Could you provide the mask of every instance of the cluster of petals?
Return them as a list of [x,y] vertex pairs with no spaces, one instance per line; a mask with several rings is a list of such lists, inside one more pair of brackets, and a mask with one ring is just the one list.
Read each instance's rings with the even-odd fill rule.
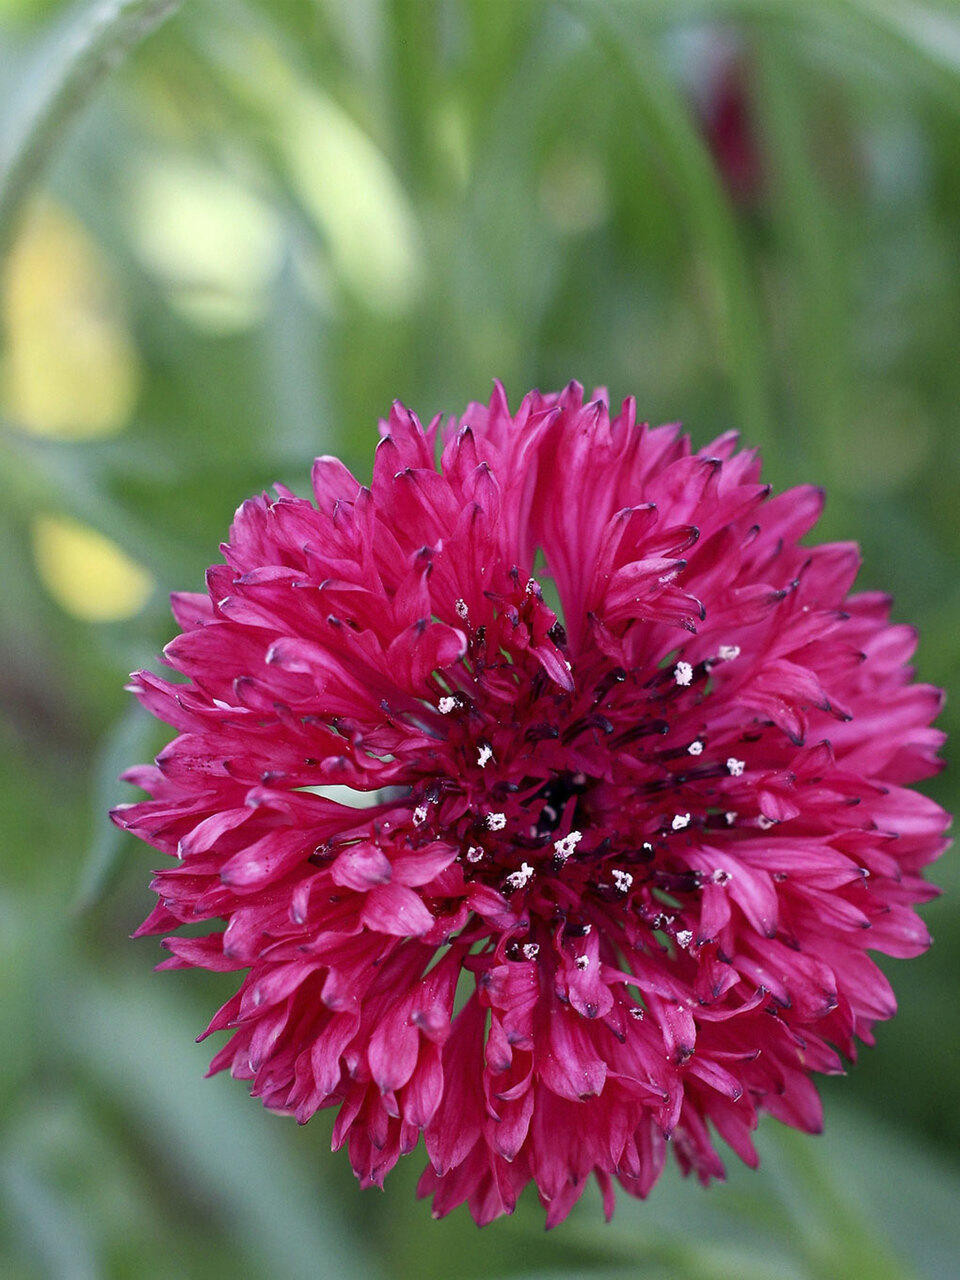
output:
[[172,597],[181,632],[163,651],[174,678],[137,672],[131,690],[179,734],[154,763],[126,774],[152,798],[116,810],[115,820],[170,857],[153,882],[159,903],[138,932],[164,934],[165,965],[244,973],[206,1032],[230,1032],[210,1071],[228,1069],[270,1108],[306,1121],[320,1108],[338,1108],[333,1132],[364,1186],[376,1184],[423,1139],[428,1162],[419,1186],[440,1216],[464,1201],[479,1224],[509,1212],[532,1181],[552,1226],[563,1219],[594,1176],[611,1213],[616,1185],[644,1197],[669,1153],[704,1182],[723,1176],[718,1138],[750,1165],[759,1112],[812,1133],[822,1124],[812,1073],[836,1073],[895,1007],[892,989],[868,952],[911,958],[930,942],[914,907],[934,894],[921,872],[945,847],[946,814],[911,785],[937,771],[939,690],[912,680],[913,629],[890,623],[888,597],[850,592],[860,563],[853,544],[801,545],[821,511],[822,492],[806,486],[772,497],[755,456],[727,434],[696,453],[678,427],[639,424],[632,399],[612,416],[603,392],[588,402],[576,383],[557,394],[530,393],[512,415],[499,385],[489,403],[425,428],[399,404],[383,424],[369,487],[330,456],[315,461],[312,502],[281,489],[242,504],[203,593]]

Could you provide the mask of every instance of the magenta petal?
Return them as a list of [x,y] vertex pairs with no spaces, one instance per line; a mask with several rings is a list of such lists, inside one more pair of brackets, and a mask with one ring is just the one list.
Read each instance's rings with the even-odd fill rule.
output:
[[382,851],[373,845],[359,845],[348,848],[336,858],[331,867],[331,877],[336,884],[359,891],[365,891],[379,885],[388,883],[392,876],[392,866],[390,861]]
[[409,888],[400,884],[381,884],[373,888],[367,896],[361,914],[362,921],[369,928],[382,933],[400,936],[416,936],[427,932],[433,924],[433,917],[420,898]]

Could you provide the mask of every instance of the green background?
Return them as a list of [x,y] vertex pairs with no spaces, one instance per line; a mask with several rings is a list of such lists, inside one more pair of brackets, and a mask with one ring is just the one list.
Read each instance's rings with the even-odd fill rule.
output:
[[[960,1263],[960,1003],[956,860],[949,855],[933,876],[948,892],[924,911],[937,943],[921,960],[886,964],[903,1007],[848,1078],[825,1082],[826,1135],[812,1140],[762,1123],[760,1173],[730,1166],[730,1183],[705,1192],[670,1173],[643,1205],[624,1197],[609,1228],[593,1193],[549,1236],[534,1198],[480,1234],[462,1209],[440,1224],[413,1195],[419,1156],[402,1161],[383,1193],[358,1191],[322,1115],[305,1128],[266,1113],[230,1078],[202,1081],[211,1048],[193,1042],[233,979],[181,971],[155,975],[156,940],[127,940],[150,906],[149,869],[159,856],[112,831],[104,811],[131,791],[115,780],[124,764],[153,755],[165,738],[121,690],[127,671],[152,660],[173,631],[165,593],[198,588],[239,500],[279,478],[303,493],[311,457],[334,451],[367,478],[378,418],[398,396],[425,417],[485,396],[498,375],[514,404],[526,389],[578,380],[636,397],[651,421],[682,418],[698,444],[734,425],[764,451],[767,477],[779,487],[810,480],[828,486],[822,537],[861,541],[864,585],[892,591],[896,616],[921,628],[920,676],[949,688],[958,672],[960,515],[960,11],[952,6],[862,0],[539,4],[498,0],[191,0],[153,33],[164,0],[120,0],[113,25],[91,25],[90,11],[30,0],[0,0],[0,242],[5,248],[0,406],[0,1272],[11,1277],[698,1277],[956,1277]],[[733,74],[759,179],[732,186],[703,129],[724,66]],[[949,808],[958,786],[949,770],[928,787]],[[940,723],[956,731],[955,703]]]

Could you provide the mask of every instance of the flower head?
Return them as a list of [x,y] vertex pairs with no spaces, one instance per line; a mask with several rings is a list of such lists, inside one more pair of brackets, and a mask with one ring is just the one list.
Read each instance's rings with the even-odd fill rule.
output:
[[[563,1219],[594,1174],[612,1211],[613,1183],[644,1197],[660,1174],[668,1148],[704,1182],[724,1174],[711,1129],[749,1164],[758,1111],[810,1132],[822,1123],[811,1072],[836,1072],[895,1006],[890,986],[867,952],[913,957],[929,944],[913,906],[933,896],[920,871],[944,849],[945,813],[909,785],[937,770],[939,691],[910,681],[914,632],[888,622],[889,599],[875,593],[848,595],[859,564],[854,545],[799,545],[821,511],[822,493],[806,486],[772,498],[753,453],[738,451],[732,434],[695,453],[678,428],[638,425],[632,400],[615,415],[573,383],[560,395],[529,394],[512,416],[501,389],[440,431],[397,405],[384,425],[369,488],[329,456],[314,463],[314,503],[284,490],[243,503],[204,594],[172,597],[181,632],[163,658],[187,683],[137,673],[132,691],[180,734],[155,761],[126,775],[154,798],[116,811],[116,820],[174,858],[153,881],[160,902],[139,932],[166,934],[167,966],[247,971],[207,1030],[232,1033],[210,1067],[247,1080],[266,1106],[305,1121],[320,1107],[339,1107],[334,1133],[364,1185],[375,1184],[423,1137],[429,1162],[420,1184],[441,1215],[465,1200],[480,1224],[512,1210],[523,1186],[534,1181],[551,1225]],[[204,920],[226,924],[199,938],[172,931]]]

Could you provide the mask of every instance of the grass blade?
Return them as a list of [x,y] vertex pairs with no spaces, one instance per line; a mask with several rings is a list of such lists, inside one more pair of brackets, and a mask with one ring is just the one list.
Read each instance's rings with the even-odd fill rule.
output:
[[41,1264],[45,1273],[66,1280],[95,1280],[99,1272],[86,1226],[69,1206],[34,1174],[22,1157],[7,1152],[0,1161],[0,1199],[5,1203],[9,1218],[28,1253]]
[[54,1013],[56,1041],[89,1087],[105,1089],[113,1105],[121,1107],[153,1158],[167,1163],[182,1184],[215,1189],[218,1214],[251,1258],[251,1274],[268,1274],[296,1280],[361,1276],[376,1280],[380,1268],[340,1214],[333,1208],[319,1168],[301,1159],[295,1126],[268,1114],[234,1082],[224,1077],[209,1082],[201,1079],[206,1050],[191,1046],[192,1035],[184,1015],[172,1002],[140,983],[78,974],[79,980],[62,989],[63,1006]]
[[157,735],[155,721],[132,699],[107,734],[100,750],[94,769],[91,790],[93,833],[80,874],[74,910],[83,911],[94,905],[108,888],[120,868],[120,858],[127,836],[109,820],[108,810],[122,799],[133,798],[142,799],[141,793],[134,788],[118,781],[119,774],[132,763],[146,761],[151,757]]
[[179,7],[180,0],[102,0],[90,7],[67,33],[57,56],[42,58],[36,78],[24,88],[30,105],[21,116],[21,124],[0,154],[0,262],[5,258],[25,203],[55,151],[60,138],[95,95],[101,84],[128,53]]
[[722,358],[727,367],[740,426],[752,444],[761,446],[769,442],[773,419],[766,378],[762,320],[753,292],[750,272],[732,209],[705,143],[677,86],[661,69],[662,59],[648,45],[637,9],[581,0],[570,9],[581,17],[628,88],[630,105],[638,125],[656,145],[674,182],[678,205],[687,224],[694,250],[705,262],[714,299]]

